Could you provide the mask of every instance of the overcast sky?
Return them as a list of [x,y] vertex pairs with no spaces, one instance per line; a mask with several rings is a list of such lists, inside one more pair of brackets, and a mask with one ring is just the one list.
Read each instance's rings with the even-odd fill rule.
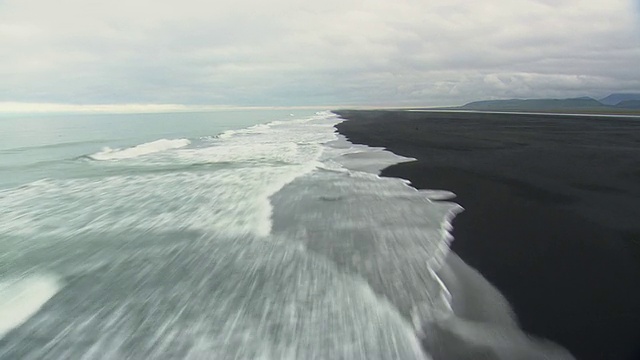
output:
[[253,0],[0,0],[0,102],[87,104],[169,104],[263,106],[336,105],[448,105],[489,98],[601,96],[611,92],[640,92],[640,0],[404,0],[355,1],[351,0]]

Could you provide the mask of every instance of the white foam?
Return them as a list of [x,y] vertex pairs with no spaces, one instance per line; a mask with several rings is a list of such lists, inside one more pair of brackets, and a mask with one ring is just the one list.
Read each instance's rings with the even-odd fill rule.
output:
[[34,275],[23,278],[17,279],[6,279],[0,282],[0,338],[6,335],[9,331],[23,323],[40,309],[42,305],[58,292],[61,286],[57,278],[50,275]]
[[150,154],[184,147],[189,145],[190,141],[187,139],[161,139],[146,143],[123,149],[114,149],[107,147],[103,148],[103,150],[89,156],[91,159],[104,161],[111,160],[117,160],[128,159]]

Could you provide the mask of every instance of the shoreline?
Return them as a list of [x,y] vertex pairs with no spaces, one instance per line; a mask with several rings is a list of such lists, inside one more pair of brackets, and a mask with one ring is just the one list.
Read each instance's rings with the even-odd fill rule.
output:
[[593,118],[521,114],[450,113],[395,111],[336,111],[345,121],[335,127],[353,143],[384,147],[398,155],[416,158],[414,162],[396,164],[384,169],[380,175],[407,179],[417,189],[440,189],[454,192],[458,196],[453,200],[467,209],[453,220],[453,237],[452,250],[473,268],[477,270],[505,296],[512,306],[524,331],[555,342],[565,347],[579,359],[635,359],[640,353],[640,288],[640,230],[635,214],[640,213],[640,192],[636,185],[640,174],[633,165],[640,164],[636,151],[640,149],[640,121],[615,118],[615,123]]

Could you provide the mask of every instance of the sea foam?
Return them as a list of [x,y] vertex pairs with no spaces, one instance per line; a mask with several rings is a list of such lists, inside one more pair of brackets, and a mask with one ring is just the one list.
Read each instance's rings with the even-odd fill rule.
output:
[[[270,232],[272,207],[268,198],[296,178],[317,168],[323,149],[322,143],[336,139],[333,128],[337,118],[332,114],[326,113],[307,118],[274,122],[228,132],[228,136],[213,139],[204,146],[184,148],[191,142],[187,139],[167,140],[163,139],[120,150],[108,150],[89,156],[97,160],[114,160],[127,159],[170,149],[161,156],[141,157],[136,161],[137,169],[132,171],[129,166],[119,174],[112,166],[110,176],[60,180],[48,179],[0,192],[0,208],[7,210],[0,213],[0,226],[6,235],[38,237],[57,236],[73,236],[85,233],[124,232],[132,230],[149,231],[181,231],[188,230],[219,234],[268,236]],[[141,168],[159,168],[164,165],[178,171],[142,172]],[[192,165],[218,165],[214,168],[203,171],[192,171]]]

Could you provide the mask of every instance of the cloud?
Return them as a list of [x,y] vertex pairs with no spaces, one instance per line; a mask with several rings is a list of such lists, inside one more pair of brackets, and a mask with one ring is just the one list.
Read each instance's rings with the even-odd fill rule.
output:
[[620,0],[582,2],[577,0],[549,1],[540,0],[446,1],[340,1],[302,2],[290,0],[220,2],[199,0],[114,0],[109,2],[90,0],[3,0],[0,5],[0,101],[79,104],[117,104],[134,103],[208,105],[429,105],[452,104],[483,98],[601,95],[614,91],[640,91],[640,46],[637,5],[634,1]]

